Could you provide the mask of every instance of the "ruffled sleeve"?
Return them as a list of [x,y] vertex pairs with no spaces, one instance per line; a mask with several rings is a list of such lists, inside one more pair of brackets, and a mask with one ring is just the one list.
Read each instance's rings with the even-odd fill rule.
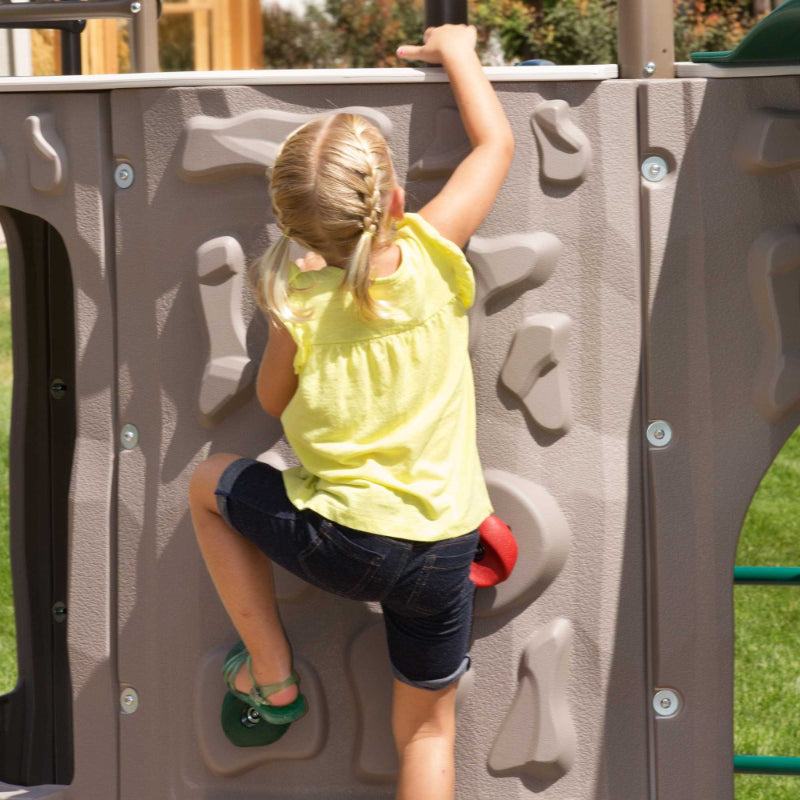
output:
[[[297,350],[293,363],[294,372],[299,375],[308,359],[308,344],[309,336],[308,325],[304,321],[296,322],[281,318],[281,322],[289,333],[297,346]],[[300,270],[294,262],[290,267],[289,284],[290,290],[301,291],[313,287],[313,279],[309,281],[309,276]],[[292,299],[290,295],[290,304]]]
[[455,295],[467,310],[474,303],[475,283],[473,271],[462,250],[455,244],[443,236],[419,214],[407,213],[400,225],[405,228],[417,238],[439,267]]

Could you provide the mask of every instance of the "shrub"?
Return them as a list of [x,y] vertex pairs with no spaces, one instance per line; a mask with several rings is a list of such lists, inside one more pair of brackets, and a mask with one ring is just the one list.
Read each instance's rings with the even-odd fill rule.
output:
[[550,60],[558,64],[584,64],[617,63],[617,47],[616,40],[617,18],[616,0],[563,0],[543,10],[540,24],[537,28],[534,39],[536,57]]
[[674,0],[675,12],[675,61],[688,61],[692,52],[729,50],[734,48],[755,22],[747,7],[737,3],[707,2],[700,0]]

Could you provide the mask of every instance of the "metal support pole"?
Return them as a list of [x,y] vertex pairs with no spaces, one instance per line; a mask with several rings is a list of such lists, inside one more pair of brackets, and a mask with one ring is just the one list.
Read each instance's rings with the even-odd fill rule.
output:
[[81,36],[80,31],[73,31],[62,29],[60,34],[61,36],[61,73],[64,75],[80,75],[82,71],[81,46]]
[[632,79],[645,78],[673,78],[675,74],[674,69],[674,41],[673,0],[618,0],[618,44],[620,77]]
[[136,72],[160,72],[158,54],[158,19],[160,10],[158,0],[139,0],[140,7],[137,13],[133,16],[131,30],[134,45],[132,49],[133,67]]
[[425,27],[433,27],[445,24],[467,24],[468,19],[467,4],[467,0],[426,0],[425,11]]

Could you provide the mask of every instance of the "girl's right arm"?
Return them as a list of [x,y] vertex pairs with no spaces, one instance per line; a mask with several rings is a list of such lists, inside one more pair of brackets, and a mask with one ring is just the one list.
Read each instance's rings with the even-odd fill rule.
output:
[[419,213],[446,238],[463,247],[489,212],[508,172],[514,149],[514,141],[510,125],[494,90],[484,73],[475,51],[476,33],[474,26],[445,25],[426,30],[422,46],[403,45],[396,53],[402,58],[442,64],[447,72],[461,117],[472,147],[471,153],[461,162],[442,189]]

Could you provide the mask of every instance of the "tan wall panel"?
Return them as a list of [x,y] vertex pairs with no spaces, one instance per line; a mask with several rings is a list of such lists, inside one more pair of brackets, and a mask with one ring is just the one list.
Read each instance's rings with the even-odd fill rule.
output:
[[[644,684],[639,378],[640,324],[634,83],[499,85],[519,143],[511,176],[479,236],[489,242],[543,230],[561,240],[563,252],[551,277],[540,287],[524,282],[500,291],[473,312],[479,335],[474,354],[479,411],[479,438],[484,465],[545,488],[570,525],[570,554],[562,571],[541,595],[475,623],[474,684],[460,710],[459,782],[466,797],[525,798],[544,788],[552,799],[643,797],[647,789],[645,748],[649,694]],[[315,755],[241,765],[241,754],[214,750],[213,732],[221,696],[197,695],[216,650],[234,636],[207,577],[193,538],[184,492],[193,466],[210,452],[227,451],[255,455],[270,450],[277,461],[290,458],[277,423],[264,415],[251,398],[209,430],[198,423],[197,403],[210,346],[196,279],[198,247],[218,236],[233,237],[252,260],[276,234],[267,214],[267,182],[255,173],[185,178],[186,121],[196,116],[230,119],[261,109],[306,113],[359,103],[387,115],[393,127],[390,138],[400,176],[425,154],[435,139],[436,111],[453,103],[447,86],[355,86],[114,91],[114,151],[135,166],[135,185],[116,194],[120,421],[138,425],[141,444],[119,458],[119,678],[140,691],[140,711],[121,720],[123,795],[134,797],[183,796],[392,797],[391,783],[366,783],[359,775],[359,742],[365,739],[346,655],[366,627],[380,620],[374,609],[311,592],[283,605],[285,622],[297,653],[321,679],[327,739]],[[492,774],[486,764],[517,691],[518,665],[534,634],[563,617],[573,627],[565,696],[576,739],[575,762],[563,778],[543,778],[541,764]],[[555,311],[571,317],[571,339],[565,360],[573,422],[568,434],[549,433],[530,418],[521,400],[500,386],[499,377],[515,334],[527,317]],[[530,117],[538,103],[565,97],[572,117],[594,146],[590,171],[583,182],[556,185],[542,178]],[[267,329],[243,296],[247,349],[252,359],[260,359]],[[416,209],[441,186],[441,179],[408,181],[409,206]],[[502,277],[505,255],[491,266]],[[304,739],[300,722],[296,756]]]
[[[667,420],[675,431],[672,443],[662,450],[650,449],[651,520],[655,685],[678,689],[685,703],[680,716],[657,721],[655,760],[660,800],[694,797],[732,798],[733,607],[732,574],[740,529],[755,489],[783,443],[800,422],[796,404],[771,422],[757,408],[765,332],[758,318],[748,264],[753,245],[765,231],[800,222],[796,177],[788,171],[772,175],[747,175],[735,164],[734,151],[747,121],[760,108],[800,109],[800,95],[794,78],[687,80],[648,84],[641,89],[642,153],[662,155],[670,165],[670,174],[661,183],[643,183],[646,255],[649,263],[648,400],[650,418]],[[782,353],[791,355],[791,335]]]
[[[75,303],[76,349],[77,434],[70,499],[69,597],[65,598],[69,610],[68,641],[73,697],[73,720],[75,743],[75,779],[65,796],[79,798],[115,797],[118,785],[116,645],[115,580],[115,524],[116,502],[113,483],[116,448],[115,323],[114,319],[110,139],[107,96],[90,93],[74,95],[40,93],[3,96],[0,117],[0,148],[4,157],[3,179],[0,183],[0,205],[40,216],[57,229],[66,244],[72,268],[75,295],[62,300]],[[30,133],[28,118],[37,117],[44,139],[58,157],[43,161]],[[15,473],[25,453],[15,453],[10,468]],[[15,348],[25,348],[25,342],[14,341]]]

